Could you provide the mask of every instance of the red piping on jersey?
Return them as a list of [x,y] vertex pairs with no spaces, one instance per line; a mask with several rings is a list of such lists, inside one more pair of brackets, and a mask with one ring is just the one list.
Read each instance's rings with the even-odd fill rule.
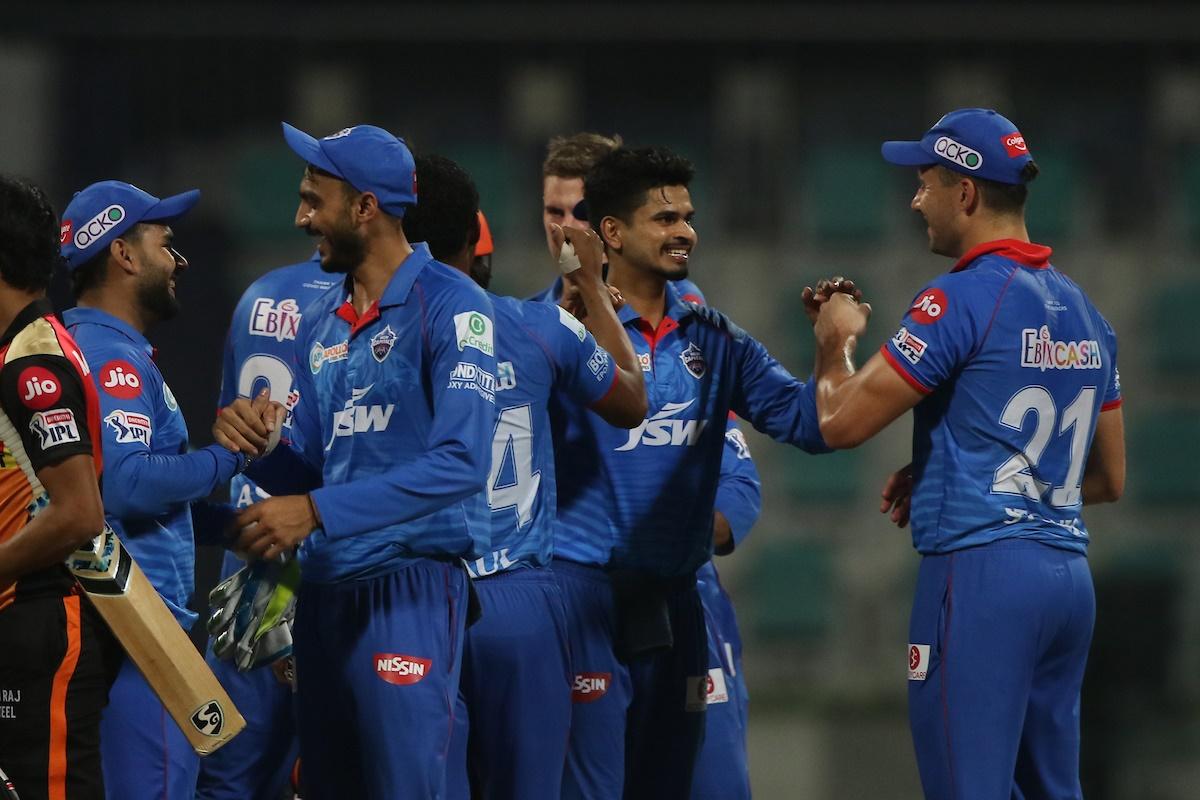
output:
[[994,254],[1015,261],[1023,266],[1036,269],[1048,269],[1052,248],[1015,239],[1001,239],[978,245],[972,248],[957,261],[951,272],[956,272],[964,269],[977,259],[988,254]]
[[1121,407],[1124,399],[1119,397],[1102,405],[1100,411],[1103,412],[1115,409]]
[[895,356],[887,347],[887,343],[881,346],[880,351],[887,363],[911,386],[919,392],[924,395],[930,394],[932,390],[916,379],[899,361]]
[[349,336],[352,337],[363,328],[380,317],[378,301],[373,302],[363,315],[359,316],[351,301],[347,299],[336,311],[337,316],[351,325]]
[[642,334],[650,346],[651,356],[653,358],[657,343],[669,333],[675,330],[679,327],[678,322],[674,319],[670,317],[664,317],[660,322],[657,329],[651,327],[646,320],[639,318],[634,321],[635,325]]
[[[607,398],[613,394],[617,387],[619,382],[619,373],[620,371],[615,362],[610,356],[613,368],[613,379],[605,393],[602,397],[592,403],[589,407],[593,409],[599,404],[603,403]],[[635,364],[635,369],[639,368]]]

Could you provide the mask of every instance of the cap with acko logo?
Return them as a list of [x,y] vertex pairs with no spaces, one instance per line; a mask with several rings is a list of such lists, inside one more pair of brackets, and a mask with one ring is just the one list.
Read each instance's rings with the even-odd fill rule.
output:
[[1006,184],[1020,184],[1025,182],[1022,171],[1032,158],[1023,136],[1012,122],[994,110],[979,108],[953,110],[944,116],[918,141],[888,141],[883,143],[881,150],[884,159],[893,164],[904,166],[924,166],[939,165],[963,174]]
[[383,210],[394,217],[402,217],[406,208],[417,203],[417,189],[414,157],[405,142],[383,129],[372,125],[358,125],[344,129],[318,140],[284,121],[282,125],[284,137],[291,149],[308,163],[349,183],[355,190],[374,194]]
[[475,247],[474,256],[479,257],[493,254],[494,250],[494,245],[488,222],[482,211],[478,209],[477,214],[479,225],[480,235]]
[[64,212],[60,230],[61,254],[66,261],[68,270],[75,270],[105,250],[106,246],[138,223],[169,223],[185,215],[199,201],[200,191],[194,189],[162,199],[156,197],[129,183],[113,180],[107,180],[92,184],[74,195]]

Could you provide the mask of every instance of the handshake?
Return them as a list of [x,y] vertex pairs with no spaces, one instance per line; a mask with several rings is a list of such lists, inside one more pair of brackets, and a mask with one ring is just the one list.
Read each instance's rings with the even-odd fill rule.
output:
[[288,411],[283,404],[271,400],[269,389],[263,388],[253,400],[239,397],[219,412],[212,429],[215,441],[232,452],[244,454],[249,461],[266,456],[275,448],[279,441],[282,428]]

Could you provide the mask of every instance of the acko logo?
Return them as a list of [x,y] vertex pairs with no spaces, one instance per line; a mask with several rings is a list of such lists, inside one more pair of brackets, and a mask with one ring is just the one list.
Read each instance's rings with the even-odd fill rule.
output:
[[348,136],[354,131],[356,126],[352,126],[340,130],[323,138],[324,141],[336,140]]
[[924,681],[927,677],[929,665],[930,645],[924,644],[909,644],[908,655],[908,680]]
[[575,674],[572,687],[572,703],[581,704],[595,702],[605,696],[611,684],[611,673],[605,672],[585,672]]
[[972,171],[978,170],[983,163],[983,157],[979,152],[943,135],[937,139],[934,145],[935,153]]
[[283,299],[276,304],[272,298],[257,298],[253,304],[249,324],[249,334],[272,338],[280,342],[296,338],[302,316],[296,299]]
[[134,366],[125,360],[110,360],[102,366],[100,372],[100,382],[101,386],[107,394],[122,399],[132,399],[138,397],[141,393],[143,381],[140,375]]
[[1023,135],[1018,132],[1014,132],[1001,137],[1001,142],[1010,157],[1015,158],[1028,154],[1028,149],[1024,139]]
[[948,305],[948,301],[944,292],[937,288],[930,288],[919,296],[910,309],[910,316],[913,321],[923,325],[938,321],[946,312]]
[[57,378],[47,368],[36,366],[31,366],[22,371],[18,378],[18,389],[22,403],[27,407],[34,410],[43,410],[57,403],[61,396],[61,388]]
[[640,445],[653,446],[694,446],[707,426],[708,420],[689,420],[674,418],[695,403],[694,399],[684,403],[667,403],[661,410],[632,430],[626,443],[615,451],[629,451]]
[[80,441],[80,436],[72,409],[60,408],[35,413],[29,424],[30,431],[39,435],[41,449],[45,450],[56,445]]
[[82,224],[74,234],[74,243],[78,249],[85,250],[117,224],[125,218],[126,212],[122,206],[113,204],[109,206],[88,221]]
[[384,681],[396,685],[409,685],[417,683],[423,679],[432,665],[432,660],[408,655],[385,653],[376,653],[373,657],[376,672],[378,677]]
[[104,422],[114,431],[118,443],[142,444],[149,448],[152,436],[152,427],[150,419],[144,415],[117,409],[104,418]]

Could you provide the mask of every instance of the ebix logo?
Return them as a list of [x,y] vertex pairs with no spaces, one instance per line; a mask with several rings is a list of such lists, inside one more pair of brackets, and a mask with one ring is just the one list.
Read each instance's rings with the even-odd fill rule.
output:
[[257,298],[253,305],[249,325],[249,334],[270,337],[280,342],[295,339],[302,316],[297,301],[291,298],[280,300],[276,306],[272,298]]

